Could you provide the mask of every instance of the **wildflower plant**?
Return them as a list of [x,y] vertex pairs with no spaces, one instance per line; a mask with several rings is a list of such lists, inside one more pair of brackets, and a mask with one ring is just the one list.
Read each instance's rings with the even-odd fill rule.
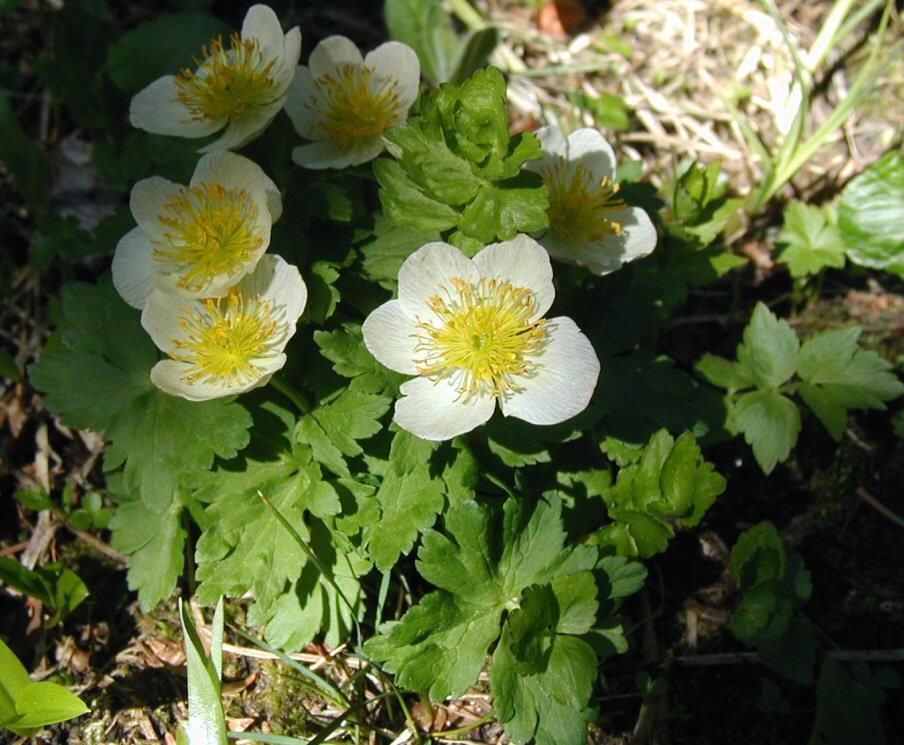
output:
[[[272,646],[293,652],[317,638],[334,647],[347,642],[404,688],[440,700],[483,684],[494,697],[496,714],[513,743],[584,744],[601,661],[628,648],[618,609],[645,581],[644,561],[667,550],[677,532],[699,526],[728,484],[707,459],[708,444],[742,435],[765,473],[787,460],[803,426],[798,398],[837,440],[855,409],[880,409],[904,391],[889,362],[860,346],[858,329],[838,329],[805,339],[762,305],[754,309],[733,360],[706,353],[694,367],[664,355],[657,340],[692,288],[713,282],[744,261],[726,247],[723,232],[742,204],[724,183],[718,163],[689,166],[659,192],[616,167],[615,151],[595,129],[510,131],[505,76],[486,66],[464,80],[421,87],[421,63],[413,49],[395,40],[364,53],[348,38],[327,37],[299,67],[300,38],[263,5],[250,8],[239,35],[207,45],[194,70],[173,70],[134,96],[130,121],[149,132],[193,139],[222,133],[202,154],[164,142],[181,175],[142,172],[118,221],[111,278],[63,286],[56,335],[28,375],[65,426],[104,432],[113,547],[130,557],[129,583],[146,609],[170,598],[186,570],[185,551],[191,549],[199,602],[245,596],[248,619]],[[852,214],[887,175],[900,176],[899,158],[851,186],[840,208],[838,235],[875,229]],[[404,608],[383,602],[399,575],[406,585]]]
[[275,13],[266,5],[254,5],[246,14],[240,34],[233,34],[226,43],[220,36],[202,48],[198,67],[193,71],[187,68],[178,74],[161,77],[132,98],[129,117],[133,126],[154,133],[190,138],[200,138],[225,130],[218,139],[202,148],[202,152],[228,150],[242,146],[259,135],[284,106],[301,50],[301,33],[297,27],[284,34]]

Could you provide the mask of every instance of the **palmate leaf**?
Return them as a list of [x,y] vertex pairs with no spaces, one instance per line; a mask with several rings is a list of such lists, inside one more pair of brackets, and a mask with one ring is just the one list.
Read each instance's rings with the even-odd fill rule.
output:
[[705,462],[693,434],[685,433],[676,440],[664,428],[652,436],[638,463],[623,467],[619,472],[616,483],[602,491],[612,523],[604,527],[593,536],[593,542],[613,548],[618,555],[629,557],[650,557],[665,550],[674,533],[673,523],[677,522],[687,526],[695,526],[725,487],[725,479],[714,471],[713,464]]
[[45,403],[69,427],[100,431],[111,444],[104,463],[107,471],[124,466],[123,490],[140,498],[150,510],[159,514],[169,509],[183,473],[209,469],[215,457],[231,458],[247,444],[251,418],[245,408],[228,398],[194,403],[164,393],[152,385],[148,375],[159,354],[139,323],[139,313],[125,305],[107,277],[95,285],[76,283],[63,287],[62,318],[58,332],[60,343],[27,370],[34,386],[46,392]]
[[394,224],[425,232],[442,231],[455,244],[470,252],[478,246],[498,240],[509,240],[520,232],[530,232],[547,227],[547,190],[538,174],[522,171],[523,162],[541,157],[540,143],[532,133],[525,133],[510,137],[508,129],[505,82],[499,70],[492,68],[479,71],[459,86],[448,83],[423,95],[417,115],[385,134],[389,156],[378,159],[373,168],[380,185],[380,198],[386,215]]
[[779,255],[779,261],[787,264],[792,277],[798,278],[815,274],[828,267],[841,268],[845,262],[845,246],[837,225],[837,215],[831,206],[814,207],[795,201],[787,206],[784,213],[784,226],[776,241],[784,246]]
[[366,642],[365,652],[396,674],[398,684],[411,690],[428,690],[434,700],[461,694],[477,677],[485,664],[488,647],[499,637],[504,610],[518,607],[522,592],[530,585],[547,583],[558,575],[591,570],[596,560],[595,548],[566,549],[560,502],[541,502],[527,521],[515,499],[505,502],[501,541],[493,536],[494,523],[490,509],[469,500],[453,507],[446,515],[447,536],[431,529],[424,534],[417,567],[423,576],[438,588],[405,614],[401,621],[384,624],[379,635]]
[[[382,625],[379,635],[366,642],[365,652],[397,675],[397,684],[412,690],[427,690],[433,700],[459,695],[479,676],[491,646],[498,639],[491,663],[490,678],[501,722],[514,742],[579,744],[586,741],[586,720],[580,713],[587,707],[597,668],[596,653],[588,643],[576,636],[590,631],[597,619],[598,592],[593,570],[608,571],[597,563],[597,552],[592,546],[566,547],[559,500],[541,501],[528,517],[514,498],[505,503],[500,527],[489,508],[468,500],[452,507],[446,515],[446,535],[432,530],[424,534],[417,567],[424,577],[438,587],[398,621]],[[607,595],[610,599],[620,594],[615,585],[624,590],[635,584],[626,577],[608,584]]]

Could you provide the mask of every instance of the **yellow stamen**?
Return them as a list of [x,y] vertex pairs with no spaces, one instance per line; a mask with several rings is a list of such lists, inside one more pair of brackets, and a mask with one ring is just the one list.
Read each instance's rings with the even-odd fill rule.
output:
[[278,86],[274,77],[275,59],[266,60],[257,39],[242,39],[237,33],[231,36],[231,48],[226,49],[221,37],[212,41],[209,50],[206,46],[202,48],[203,61],[195,72],[184,68],[176,79],[176,84],[179,89],[177,100],[189,110],[192,120],[199,121],[226,119],[230,121],[242,118],[249,110],[265,106],[276,100]]
[[282,335],[279,320],[274,318],[272,302],[255,295],[245,297],[239,289],[233,287],[226,297],[201,301],[201,309],[184,308],[178,325],[186,335],[185,340],[173,339],[172,343],[176,351],[169,354],[174,360],[189,363],[190,369],[182,379],[191,384],[199,382],[221,385],[247,384],[262,376],[266,371],[261,363],[278,354]]
[[550,229],[563,237],[579,242],[599,242],[608,234],[620,236],[624,233],[622,224],[612,218],[611,212],[624,210],[626,204],[618,195],[620,185],[605,177],[599,182],[595,182],[591,173],[582,163],[570,168],[566,159],[559,157],[554,165],[543,170],[542,174],[549,191],[549,213]]
[[402,120],[397,81],[391,78],[374,79],[374,70],[359,64],[344,64],[336,72],[317,79],[320,96],[314,96],[308,104],[311,109],[321,114],[323,118],[319,125],[328,139],[342,146],[353,146],[385,131]]
[[166,228],[163,241],[158,241],[153,256],[163,264],[166,273],[179,275],[178,286],[190,292],[203,292],[217,275],[234,275],[257,256],[264,239],[261,226],[256,223],[257,206],[245,189],[228,189],[219,184],[202,183],[197,186],[186,188],[163,205],[164,213],[157,218]]
[[452,378],[457,382],[460,397],[466,402],[477,394],[499,396],[507,392],[520,390],[517,378],[530,375],[534,356],[546,341],[545,320],[534,320],[537,302],[530,291],[496,279],[481,278],[476,285],[453,277],[451,290],[441,285],[441,293],[428,298],[428,305],[438,318],[438,324],[423,322],[418,324],[416,351],[423,356],[415,360],[419,373],[430,376],[437,380]]

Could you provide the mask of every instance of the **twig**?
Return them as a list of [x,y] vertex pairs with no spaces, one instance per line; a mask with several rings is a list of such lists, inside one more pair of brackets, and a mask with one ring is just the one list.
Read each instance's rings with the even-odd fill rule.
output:
[[78,538],[83,542],[110,558],[124,565],[128,564],[129,560],[127,556],[117,551],[91,534],[73,527],[73,526],[66,524],[65,527]]
[[904,529],[904,519],[886,507],[874,497],[863,487],[858,487],[856,494],[872,507],[898,526]]
[[[670,658],[671,664],[693,667],[722,666],[740,664],[757,663],[761,660],[756,652],[737,652],[733,653],[703,654],[699,655],[677,656]],[[858,661],[869,662],[904,662],[904,649],[892,649],[888,650],[836,650],[825,652],[824,657],[837,661],[848,662]]]

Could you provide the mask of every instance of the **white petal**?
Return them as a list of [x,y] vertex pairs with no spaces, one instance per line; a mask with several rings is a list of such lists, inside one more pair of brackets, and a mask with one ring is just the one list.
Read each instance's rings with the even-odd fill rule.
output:
[[308,104],[314,99],[319,99],[320,95],[309,68],[304,66],[298,66],[295,70],[294,76],[290,85],[285,106],[285,110],[291,121],[296,132],[301,136],[307,139],[318,139],[319,125],[323,117]]
[[199,152],[206,153],[228,150],[241,147],[252,141],[262,133],[283,107],[285,99],[280,98],[270,103],[249,109],[242,118],[230,120],[224,133],[212,143],[198,150]]
[[273,73],[274,80],[276,80],[278,85],[278,92],[282,93],[287,89],[291,81],[299,61],[302,41],[300,29],[295,27],[285,34],[283,54],[278,67]]
[[434,316],[427,303],[427,299],[440,293],[442,286],[451,291],[451,279],[456,277],[468,282],[476,283],[479,279],[480,274],[473,261],[467,258],[458,248],[442,242],[432,242],[423,246],[408,257],[400,268],[398,276],[398,297],[404,312],[408,317],[425,321],[432,320]]
[[205,154],[198,162],[191,180],[191,186],[203,183],[219,184],[230,189],[245,189],[252,193],[256,191],[263,192],[266,196],[266,202],[270,218],[274,223],[282,213],[282,202],[279,190],[275,184],[257,164],[247,158],[227,151]]
[[602,135],[595,129],[584,128],[576,131],[567,138],[568,153],[567,158],[571,166],[584,165],[593,175],[595,183],[599,183],[605,177],[614,178],[616,170],[616,162],[614,153],[611,147]]
[[404,429],[419,437],[429,440],[447,440],[470,431],[488,420],[495,410],[495,398],[488,396],[475,396],[466,403],[460,395],[455,384],[446,379],[435,383],[428,378],[422,376],[406,382],[400,388],[403,397],[396,402],[393,420]]
[[193,119],[188,109],[178,101],[178,89],[175,76],[170,75],[159,78],[134,96],[131,101],[129,114],[130,122],[134,127],[153,133],[191,138],[203,137],[219,130],[227,123],[225,119],[206,119],[199,121]]
[[242,25],[241,38],[245,40],[254,38],[258,41],[265,60],[278,59],[283,56],[285,45],[284,36],[279,19],[273,10],[268,6],[259,4],[251,7],[246,14]]
[[151,381],[164,392],[193,401],[202,401],[242,393],[261,386],[268,382],[273,373],[284,366],[286,359],[285,355],[280,355],[267,363],[268,371],[259,378],[240,385],[231,386],[200,381],[189,383],[183,379],[190,372],[191,366],[187,363],[170,360],[162,360],[153,367],[150,374]]
[[383,44],[367,54],[364,60],[364,64],[375,71],[376,82],[380,84],[384,79],[389,78],[397,81],[397,91],[399,95],[399,103],[405,114],[417,97],[419,91],[420,73],[420,65],[417,55],[411,47],[399,42],[391,41]]
[[157,347],[162,351],[168,354],[175,350],[172,340],[185,338],[185,332],[180,328],[179,320],[183,310],[202,308],[201,303],[196,300],[178,297],[155,288],[148,296],[141,317],[141,325],[151,337]]
[[352,159],[351,154],[332,141],[321,141],[295,147],[292,152],[292,160],[303,167],[314,170],[320,170],[330,168],[340,169],[350,166]]
[[114,286],[122,298],[131,306],[140,309],[144,307],[148,296],[153,288],[153,280],[158,270],[153,254],[153,247],[146,233],[140,228],[135,228],[125,235],[117,244],[112,263],[112,277]]
[[625,233],[622,250],[621,257],[624,262],[629,262],[649,255],[655,248],[657,241],[657,235],[655,227],[646,212],[638,207],[630,206],[610,217],[621,222]]
[[275,308],[283,308],[285,312],[284,321],[288,324],[294,326],[304,309],[307,299],[307,288],[297,267],[287,262],[280,256],[271,253],[262,258],[254,272],[246,277],[240,285],[245,294],[259,294],[265,299],[271,300]]
[[309,60],[309,67],[314,78],[320,78],[333,72],[337,67],[347,64],[359,65],[363,61],[361,53],[355,44],[348,38],[336,35],[328,37],[320,42],[311,53]]
[[564,134],[558,126],[544,126],[537,130],[536,135],[540,142],[543,152],[545,156],[558,156],[567,157],[568,145]]
[[148,235],[149,239],[162,239],[166,229],[159,218],[166,213],[164,205],[170,202],[184,191],[185,187],[158,176],[153,176],[137,182],[132,189],[130,197],[130,210],[139,227]]
[[385,150],[386,145],[380,134],[376,134],[366,139],[357,140],[354,144],[354,148],[349,155],[349,165],[353,166],[363,164],[369,162],[380,155]]
[[548,254],[538,242],[528,236],[521,234],[508,241],[489,245],[478,253],[473,260],[482,276],[489,278],[498,278],[516,287],[529,289],[533,294],[537,305],[534,319],[542,317],[550,307],[555,297],[555,291],[552,280],[553,274]]
[[417,344],[415,322],[405,314],[399,300],[390,300],[372,311],[364,322],[362,329],[365,345],[370,352],[381,364],[400,373],[413,375],[419,372],[414,361],[417,355],[415,348]]
[[584,410],[588,404],[595,388],[600,369],[599,361],[590,342],[569,317],[559,317],[548,321],[546,327],[549,337],[545,345],[535,359],[536,365],[530,377],[521,377],[518,381],[523,387],[523,391],[510,394],[499,402],[505,416],[513,416],[538,425],[551,425],[567,420]]

